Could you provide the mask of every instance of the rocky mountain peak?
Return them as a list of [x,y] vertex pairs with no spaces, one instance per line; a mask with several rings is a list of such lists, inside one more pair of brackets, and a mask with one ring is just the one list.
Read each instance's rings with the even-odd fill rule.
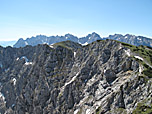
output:
[[20,48],[7,47],[7,48],[0,47],[0,113],[17,114],[31,113],[38,114],[49,114],[47,113],[56,114],[87,114],[98,113],[113,114],[118,113],[122,114],[127,113],[131,113],[136,114],[146,110],[150,112],[152,105],[152,98],[151,100],[152,92],[152,78],[151,74],[152,68],[152,59],[151,61],[152,52],[151,48],[142,46],[139,47],[119,42],[109,39],[105,40],[99,40],[91,43],[85,46],[83,46],[78,43],[70,41],[64,41],[49,45],[48,44],[44,44],[33,46],[27,46]]
[[41,35],[36,35],[36,37],[46,37],[46,35],[43,35],[39,34]]
[[24,39],[23,38],[19,38],[19,41],[24,41]]
[[99,37],[101,36],[95,32],[91,32],[93,33],[90,35],[94,36]]
[[[115,37],[122,37],[124,35],[120,34],[114,34]],[[112,35],[111,34],[111,36],[112,36]]]
[[[101,40],[100,34],[99,36],[98,34],[94,32],[92,33],[87,35],[85,39],[83,36],[82,40],[83,38],[88,44],[93,42],[97,40]],[[80,39],[80,41],[81,41],[81,40]]]
[[75,36],[69,33],[68,33],[64,35],[66,36],[64,37],[73,37]]

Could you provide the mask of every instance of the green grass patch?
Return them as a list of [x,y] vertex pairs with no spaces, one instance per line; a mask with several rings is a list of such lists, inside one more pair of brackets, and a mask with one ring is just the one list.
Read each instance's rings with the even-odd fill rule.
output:
[[81,107],[77,114],[84,114],[82,112],[82,108]]
[[100,114],[100,112],[101,106],[99,106],[96,110],[96,114]]
[[111,114],[127,114],[127,111],[123,108],[117,108],[115,109],[110,111]]
[[133,112],[133,114],[152,114],[152,104],[147,105],[146,102],[149,102],[147,101],[151,99],[146,99],[148,100],[143,100],[142,102],[138,103],[136,108]]
[[69,49],[71,49],[71,50],[75,48],[82,47],[81,45],[75,42],[70,41],[68,40],[69,41],[64,41],[56,43],[52,46],[56,46],[54,47],[59,46]]
[[120,42],[122,45],[128,48],[133,52],[136,53],[143,58],[151,65],[152,65],[152,49],[150,48],[147,49],[147,46],[141,46],[143,45],[139,46],[135,46],[125,43]]
[[152,68],[150,67],[144,62],[143,61],[136,58],[133,58],[140,63],[144,68],[143,72],[141,73],[144,75],[150,77],[148,78],[152,78]]
[[[152,65],[152,48],[151,47],[140,45],[142,46],[136,46],[125,43],[118,41],[116,41],[122,44],[124,46],[128,48],[133,52],[139,55],[140,56],[147,62],[151,65]],[[152,78],[152,68],[151,68],[144,62],[143,61],[136,58],[134,58],[134,59],[144,66],[144,71],[142,73],[150,78]]]

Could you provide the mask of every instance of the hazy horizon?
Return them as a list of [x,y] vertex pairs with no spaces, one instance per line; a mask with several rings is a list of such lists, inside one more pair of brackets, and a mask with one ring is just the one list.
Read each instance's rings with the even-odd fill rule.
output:
[[[13,41],[17,41],[21,38],[23,38],[25,40],[28,38],[35,37],[39,35],[43,35],[48,37],[55,36],[64,36],[66,34],[71,34],[79,38],[81,38],[87,36],[87,35],[92,33],[95,32],[95,31],[91,32],[90,32],[85,35],[83,35],[79,36],[71,33],[67,33],[59,35],[60,34],[52,35],[38,34],[27,37],[21,37],[14,40],[10,40],[4,39],[5,40],[0,40],[0,42],[6,42]],[[135,34],[137,35],[128,33],[124,34],[118,33],[108,34],[107,36],[103,36],[97,32],[96,33],[100,35],[101,38],[104,38],[110,36],[108,35],[120,34],[124,36],[127,34],[138,36],[141,36],[152,39],[152,37],[147,36],[138,34],[139,35]]]

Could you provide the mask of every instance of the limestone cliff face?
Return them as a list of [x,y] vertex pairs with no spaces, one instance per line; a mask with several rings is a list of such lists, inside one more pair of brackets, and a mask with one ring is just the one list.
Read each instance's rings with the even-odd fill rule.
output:
[[[85,46],[81,46],[80,44],[69,41],[62,42],[51,45],[44,44],[44,45],[31,46],[27,46],[23,48],[14,48],[8,47],[6,48],[0,47],[0,113],[17,114],[43,114],[93,114],[104,114],[102,113],[110,114],[119,113],[117,114],[132,113],[137,113],[138,104],[144,101],[145,105],[151,108],[152,100],[151,98],[152,94],[152,81],[149,75],[146,76],[143,72],[145,68],[141,61],[139,56],[135,58],[135,54],[132,50],[125,46],[121,43],[111,40],[107,40],[103,41],[97,41]],[[150,65],[145,63],[149,69]]]

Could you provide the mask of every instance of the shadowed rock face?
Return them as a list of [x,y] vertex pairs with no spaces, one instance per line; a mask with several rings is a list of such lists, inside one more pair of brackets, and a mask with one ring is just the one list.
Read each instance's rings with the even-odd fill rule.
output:
[[[33,46],[27,46],[23,48],[14,48],[8,47],[6,48],[0,47],[0,113],[17,114],[23,114],[27,113],[40,114],[44,113],[45,114],[82,114],[103,113],[112,114],[116,112],[120,112],[121,113],[125,112],[130,113],[136,108],[137,103],[151,96],[151,92],[152,88],[151,83],[151,79],[147,80],[143,77],[139,76],[139,64],[137,61],[126,53],[127,48],[120,43],[110,40],[104,41],[97,41],[90,44],[86,46],[81,46],[80,44],[69,41],[65,42],[61,42],[50,46],[46,44],[42,45]],[[130,50],[130,55],[133,53]]]

